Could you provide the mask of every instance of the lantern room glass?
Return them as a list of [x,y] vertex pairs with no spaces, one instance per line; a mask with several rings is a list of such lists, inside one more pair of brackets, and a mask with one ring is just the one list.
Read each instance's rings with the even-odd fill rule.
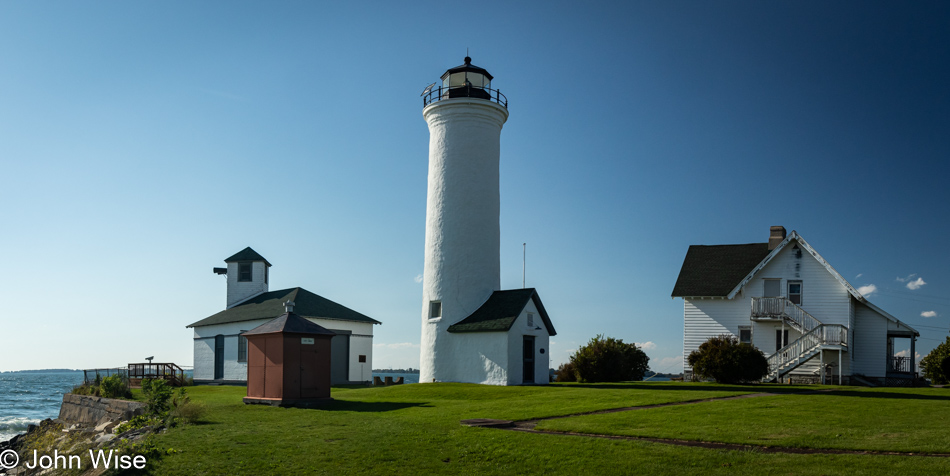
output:
[[472,72],[460,72],[451,74],[443,82],[443,87],[448,88],[464,87],[466,79],[470,82],[472,87],[489,89],[492,86],[490,80],[483,74]]

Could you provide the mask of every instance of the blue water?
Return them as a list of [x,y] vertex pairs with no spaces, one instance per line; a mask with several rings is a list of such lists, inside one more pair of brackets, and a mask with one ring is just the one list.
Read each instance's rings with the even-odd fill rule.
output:
[[5,441],[27,430],[28,425],[37,423],[47,418],[54,418],[58,416],[63,394],[82,382],[84,374],[80,371],[49,371],[40,373],[12,372],[0,373],[0,441]]
[[419,373],[404,373],[382,372],[373,372],[372,375],[374,377],[379,377],[380,379],[385,381],[385,377],[390,376],[395,380],[400,377],[404,377],[404,383],[408,384],[411,383],[419,383]]

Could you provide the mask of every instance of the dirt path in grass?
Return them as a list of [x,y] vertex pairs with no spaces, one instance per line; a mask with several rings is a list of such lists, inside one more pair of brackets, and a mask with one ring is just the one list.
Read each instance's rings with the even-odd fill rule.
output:
[[680,446],[744,451],[755,451],[765,453],[812,454],[882,455],[907,456],[950,457],[950,453],[923,453],[836,449],[804,448],[742,444],[707,441],[684,440],[668,438],[645,437],[557,431],[536,429],[537,424],[543,421],[591,415],[614,413],[710,402],[783,395],[801,395],[832,392],[836,389],[824,389],[811,391],[791,393],[759,393],[668,403],[626,407],[527,420],[515,421],[487,419],[462,420],[462,424],[467,426],[489,428],[539,434],[567,436],[578,436],[618,440],[633,440]]

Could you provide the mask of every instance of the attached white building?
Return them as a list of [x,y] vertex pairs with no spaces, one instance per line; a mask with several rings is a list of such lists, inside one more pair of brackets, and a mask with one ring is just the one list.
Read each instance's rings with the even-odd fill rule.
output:
[[[784,227],[772,226],[768,243],[690,246],[672,294],[684,299],[684,368],[688,376],[692,373],[687,357],[711,336],[732,335],[755,346],[768,356],[770,365],[768,380],[832,383],[853,380],[864,383],[906,384],[917,375],[914,360],[916,338],[919,332],[871,303],[850,284],[795,231],[787,235]],[[910,339],[910,356],[894,356],[894,339]]]
[[331,341],[331,384],[371,381],[372,377],[373,326],[381,322],[299,287],[273,291],[268,290],[269,268],[271,264],[249,247],[225,260],[228,268],[214,268],[215,274],[227,274],[227,308],[222,311],[187,326],[194,329],[194,378],[197,383],[247,384],[247,340],[240,335],[285,313],[284,302],[293,301],[295,313],[337,334]]
[[535,289],[500,290],[500,205],[499,182],[500,133],[508,117],[507,99],[491,86],[492,76],[484,69],[471,64],[471,58],[466,57],[464,64],[446,71],[439,87],[430,86],[424,93],[423,115],[430,130],[420,364],[420,382],[462,382],[499,385],[546,384],[549,380],[549,338],[555,331]]

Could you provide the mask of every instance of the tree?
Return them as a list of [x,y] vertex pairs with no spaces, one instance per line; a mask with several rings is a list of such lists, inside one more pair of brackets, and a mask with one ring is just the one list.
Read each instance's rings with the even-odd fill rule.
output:
[[727,335],[722,335],[708,339],[688,356],[688,362],[696,375],[702,378],[713,378],[716,382],[730,384],[759,381],[768,374],[769,367],[767,359],[763,353],[750,344],[744,343],[739,343],[735,336]]
[[598,335],[589,341],[587,345],[581,348],[571,357],[570,362],[574,367],[574,371],[578,381],[583,383],[602,382],[637,381],[643,379],[645,373],[648,369],[649,357],[633,343],[625,343],[620,339]]
[[950,383],[950,373],[947,368],[949,364],[945,363],[950,357],[950,337],[947,337],[945,342],[936,347],[926,356],[920,362],[920,367],[924,376],[930,380],[933,384],[945,384]]

